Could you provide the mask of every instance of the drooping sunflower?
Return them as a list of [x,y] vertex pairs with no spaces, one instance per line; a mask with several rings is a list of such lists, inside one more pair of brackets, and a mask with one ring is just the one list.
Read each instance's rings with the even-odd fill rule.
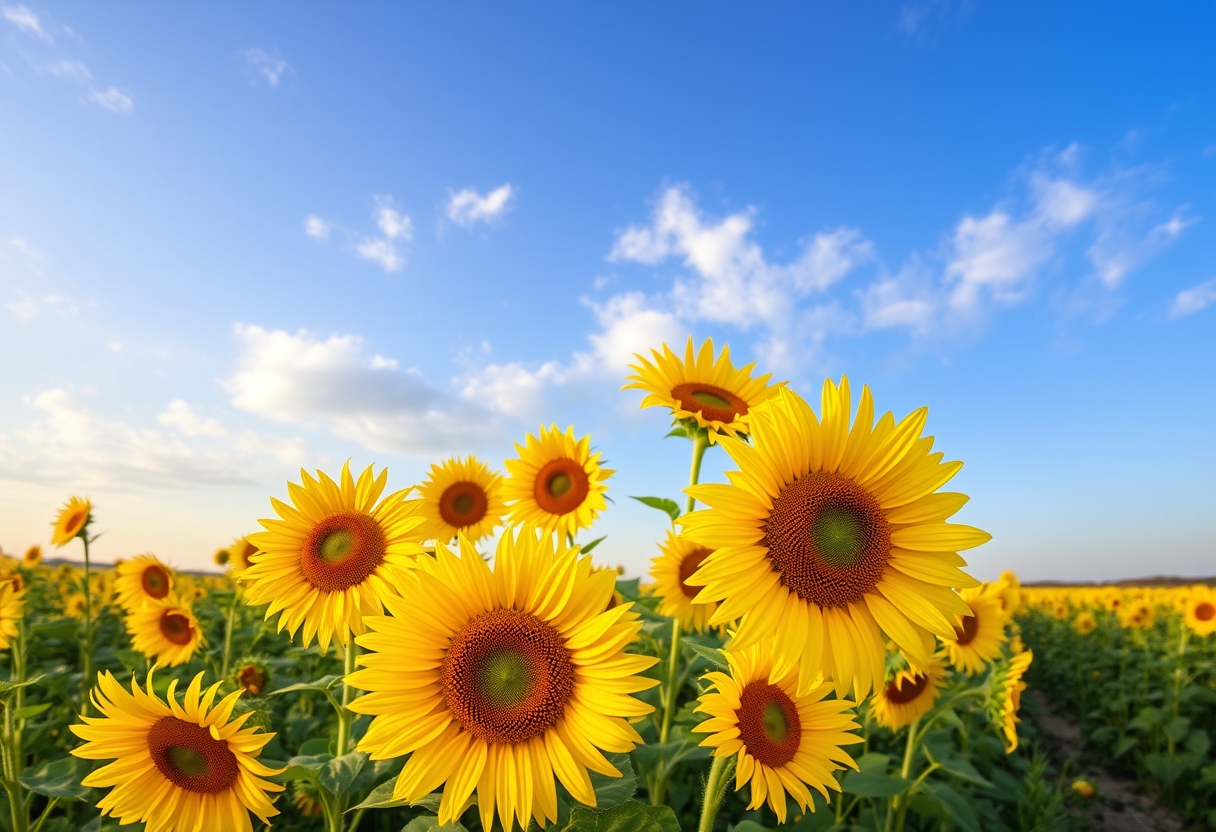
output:
[[122,562],[115,567],[117,576],[114,583],[119,605],[130,614],[143,608],[146,604],[163,602],[170,598],[173,594],[175,580],[173,570],[158,559],[155,555],[147,553]]
[[804,812],[815,807],[808,785],[830,801],[829,789],[841,790],[832,772],[856,765],[843,746],[861,742],[862,738],[850,732],[859,728],[850,701],[825,698],[831,687],[825,684],[799,695],[796,673],[775,675],[773,655],[767,646],[754,645],[748,649],[727,654],[730,674],[714,671],[703,677],[711,683],[708,691],[700,696],[697,711],[709,716],[691,730],[711,734],[700,745],[712,747],[715,758],[737,755],[736,792],[751,782],[750,810],[759,808],[767,800],[781,824],[786,821],[787,791]]
[[957,617],[954,638],[945,640],[951,666],[968,675],[978,673],[999,656],[1006,638],[1005,629],[1007,617],[1002,608],[1001,596],[997,588],[985,584],[980,587],[961,590],[960,595],[971,611],[971,615]]
[[163,601],[149,601],[137,610],[128,613],[125,621],[134,649],[161,665],[172,667],[180,665],[188,661],[197,649],[205,643],[202,630],[190,607],[171,597]]
[[660,597],[659,613],[678,619],[685,630],[703,631],[718,605],[713,602],[700,604],[692,602],[702,587],[689,585],[686,580],[698,569],[709,553],[708,549],[680,538],[668,530],[665,541],[660,544],[661,555],[651,561],[650,573],[655,583],[649,589]]
[[734,436],[747,433],[751,410],[777,392],[786,382],[769,385],[770,374],[752,378],[754,363],[735,370],[730,359],[729,346],[725,346],[715,362],[712,339],[706,339],[694,357],[694,342],[690,334],[682,361],[664,342],[662,351],[651,349],[652,361],[637,353],[638,364],[629,366],[634,373],[622,389],[641,389],[647,393],[640,407],[662,406],[671,409],[675,422],[686,421],[708,431],[708,440],[714,443],[718,434]]
[[253,605],[269,603],[265,618],[281,613],[277,629],[287,629],[292,638],[302,626],[304,647],[316,637],[323,650],[335,639],[345,646],[351,634],[364,633],[363,616],[381,613],[383,599],[395,594],[403,572],[412,568],[414,559],[423,552],[424,519],[416,512],[418,501],[405,499],[412,489],[399,490],[378,501],[387,483],[387,468],[374,478],[370,464],[355,482],[346,463],[337,482],[319,470],[316,480],[301,470],[303,485],[287,484],[293,506],[272,498],[271,503],[281,519],[260,519],[265,531],[249,536],[248,541],[259,550],[251,566],[238,575],[247,587],[246,603]]
[[18,629],[17,625],[23,617],[25,603],[24,594],[19,585],[20,580],[19,576],[15,576],[18,582],[7,581],[0,583],[0,649],[8,649],[12,640],[18,636]]
[[895,671],[885,683],[878,688],[870,700],[871,711],[879,723],[892,730],[899,730],[930,711],[936,702],[940,689],[945,683],[945,666],[935,656],[922,671],[908,668]]
[[503,829],[552,822],[557,816],[556,777],[576,800],[594,806],[596,799],[587,769],[612,777],[620,775],[601,752],[626,753],[642,740],[627,720],[647,715],[653,708],[631,696],[658,683],[638,675],[658,660],[623,652],[636,639],[642,623],[629,602],[606,610],[615,583],[611,571],[594,572],[590,557],[527,528],[501,537],[492,570],[467,540],[460,537],[459,557],[438,543],[434,558],[420,559],[419,568],[404,575],[403,596],[384,599],[391,615],[368,617],[369,632],[355,640],[368,651],[358,659],[362,668],[346,678],[351,685],[370,692],[352,702],[351,710],[374,717],[358,747],[376,760],[410,755],[396,782],[393,796],[414,801],[444,785],[438,813],[441,825],[457,820],[475,790],[483,827],[490,829],[496,809]]
[[52,542],[57,548],[61,548],[85,531],[91,519],[91,503],[88,499],[73,496],[61,510],[53,523]]
[[1095,631],[1097,627],[1097,622],[1093,613],[1088,610],[1084,610],[1077,615],[1074,621],[1074,627],[1077,632],[1083,635],[1087,635]]
[[1022,679],[1033,660],[1033,651],[1028,650],[1013,655],[1007,665],[1001,663],[993,679],[994,695],[990,700],[990,712],[994,722],[1001,731],[1007,753],[1011,753],[1018,748],[1018,738],[1016,726],[1019,722],[1020,696],[1027,686]]
[[25,551],[22,561],[23,566],[30,569],[37,567],[41,564],[43,555],[42,548],[39,544],[33,544]]
[[605,481],[615,472],[600,466],[600,453],[591,453],[589,435],[576,440],[572,426],[563,433],[554,425],[548,428],[541,426],[538,438],[528,433],[524,445],[515,444],[518,458],[505,461],[508,476],[503,480],[502,493],[511,523],[516,525],[533,524],[547,533],[555,532],[563,538],[590,527],[605,508]]
[[1005,570],[1000,575],[996,585],[1001,601],[1002,608],[1006,615],[1011,617],[1017,612],[1021,605],[1021,585],[1016,573],[1010,570]]
[[252,711],[230,720],[240,690],[232,693],[213,706],[220,684],[202,690],[202,672],[193,678],[181,703],[176,698],[177,679],[169,682],[166,705],[154,692],[151,672],[143,689],[133,678],[130,694],[108,671],[98,675],[98,686],[90,695],[101,717],[81,716],[84,723],[71,725],[71,731],[86,742],[70,753],[86,760],[114,760],[90,773],[83,781],[84,786],[113,789],[97,804],[104,814],[118,819],[121,824],[146,823],[146,832],[251,832],[250,812],[266,824],[277,813],[266,793],[282,791],[284,787],[264,779],[280,772],[262,765],[256,756],[275,735],[257,727],[243,728]]
[[1183,615],[1186,625],[1198,636],[1205,637],[1216,631],[1216,594],[1207,586],[1196,586],[1191,588],[1185,600],[1185,606]]
[[933,437],[919,438],[928,412],[924,407],[896,424],[889,412],[874,424],[871,394],[865,387],[852,429],[849,384],[845,377],[838,386],[829,379],[824,383],[822,420],[800,396],[786,388],[751,412],[752,445],[726,436],[719,440],[740,470],[727,473],[731,483],[690,486],[686,492],[711,508],[682,516],[683,537],[713,551],[687,583],[703,586],[698,602],[721,601],[709,623],[718,624],[742,618],[731,648],[739,650],[763,638],[777,637],[776,667],[779,674],[800,666],[799,690],[807,690],[823,678],[833,679],[840,697],[853,686],[859,698],[884,679],[885,632],[915,668],[926,666],[935,648],[934,636],[953,638],[955,615],[971,611],[954,590],[979,584],[959,568],[966,564],[956,551],[980,545],[991,537],[977,528],[944,522],[967,501],[966,495],[936,491],[962,467],[960,462],[942,463],[942,453],[930,453]]
[[471,455],[464,459],[457,457],[446,460],[442,465],[432,464],[426,480],[419,487],[421,502],[419,512],[430,522],[429,531],[435,540],[447,544],[463,533],[473,544],[490,535],[497,526],[501,525],[505,509],[502,494],[502,476],[491,470],[486,463]]

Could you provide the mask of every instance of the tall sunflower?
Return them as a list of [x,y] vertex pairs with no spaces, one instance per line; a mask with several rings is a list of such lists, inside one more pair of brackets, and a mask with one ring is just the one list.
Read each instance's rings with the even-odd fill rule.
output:
[[419,487],[421,502],[419,513],[429,521],[429,531],[437,541],[447,544],[462,533],[474,544],[490,535],[497,526],[501,525],[505,509],[502,496],[502,475],[489,469],[488,465],[471,454],[465,460],[455,456],[439,465],[432,463],[426,480]]
[[42,561],[43,553],[40,544],[32,544],[25,552],[23,556],[22,563],[24,567],[32,569],[40,565]]
[[188,661],[199,647],[205,644],[202,630],[190,607],[171,597],[164,601],[151,601],[126,616],[125,621],[134,648],[158,664],[170,667],[181,665]]
[[678,619],[685,630],[703,631],[718,605],[714,603],[693,603],[701,587],[688,585],[687,580],[700,566],[709,553],[708,549],[678,537],[669,530],[664,541],[660,546],[661,554],[651,561],[650,573],[655,583],[649,589],[660,597],[659,612],[663,615]]
[[953,589],[979,585],[959,568],[966,562],[955,552],[982,544],[991,536],[976,528],[944,522],[968,500],[964,494],[934,493],[960,469],[960,462],[942,463],[942,453],[930,453],[933,437],[920,438],[928,410],[921,408],[896,424],[889,412],[874,424],[871,394],[865,387],[851,430],[850,385],[845,377],[839,386],[827,379],[823,387],[821,420],[799,395],[785,388],[751,412],[752,445],[726,436],[719,440],[740,470],[727,473],[731,483],[691,486],[686,492],[711,508],[682,516],[683,537],[713,551],[687,583],[704,587],[696,600],[722,602],[710,621],[711,625],[742,618],[731,649],[741,649],[763,638],[777,637],[776,668],[780,674],[800,666],[799,690],[807,690],[823,678],[833,679],[839,697],[852,687],[859,698],[884,679],[885,632],[915,668],[928,664],[935,645],[933,636],[954,637],[954,616],[970,610]]
[[1185,604],[1183,616],[1185,624],[1197,635],[1203,637],[1216,632],[1216,594],[1207,586],[1195,586],[1190,589],[1185,599]]
[[556,777],[576,800],[594,806],[596,799],[587,769],[615,778],[619,773],[600,752],[626,753],[642,740],[628,722],[653,710],[630,695],[658,684],[638,675],[658,660],[623,652],[636,639],[642,623],[629,602],[607,609],[615,585],[612,571],[593,572],[591,558],[528,529],[501,537],[492,570],[466,539],[460,537],[459,556],[437,544],[435,557],[420,560],[419,568],[403,576],[402,596],[384,599],[391,616],[368,617],[369,632],[356,640],[366,651],[347,683],[370,693],[352,701],[351,710],[374,717],[358,747],[376,760],[410,755],[395,784],[394,797],[414,801],[444,785],[438,813],[441,825],[457,820],[475,790],[483,828],[490,829],[496,809],[503,829],[511,830],[516,819],[525,829],[532,818],[542,827],[557,817]]
[[262,765],[256,757],[275,734],[243,726],[254,711],[230,719],[240,691],[234,692],[212,707],[220,686],[218,682],[202,692],[202,672],[193,678],[181,703],[176,698],[177,679],[168,683],[167,704],[154,693],[151,672],[143,689],[133,678],[130,694],[107,672],[100,673],[92,699],[101,717],[82,716],[83,724],[71,725],[71,731],[86,742],[70,753],[86,760],[114,760],[90,773],[81,783],[89,787],[112,789],[98,804],[104,815],[117,818],[121,824],[146,823],[146,832],[251,832],[250,812],[266,824],[277,813],[266,793],[282,791],[284,787],[264,779],[280,772]]
[[554,425],[549,428],[541,426],[538,438],[529,433],[523,446],[516,444],[518,458],[505,461],[508,477],[503,482],[503,495],[511,522],[516,525],[533,524],[547,533],[557,532],[562,538],[590,527],[606,506],[604,495],[608,488],[603,482],[615,472],[600,466],[600,453],[591,453],[589,435],[576,440],[572,426],[563,433]]
[[249,568],[238,574],[247,587],[246,602],[251,605],[268,604],[266,619],[280,612],[278,630],[287,629],[292,637],[302,628],[305,647],[316,637],[322,648],[327,650],[332,638],[345,646],[351,634],[364,633],[363,616],[381,613],[383,599],[394,594],[402,572],[412,568],[414,557],[423,554],[423,518],[416,513],[418,502],[405,500],[411,489],[399,490],[378,501],[387,483],[387,468],[375,477],[369,465],[355,482],[346,463],[337,482],[319,470],[316,480],[301,470],[303,485],[287,484],[293,506],[272,498],[272,505],[281,519],[263,519],[259,521],[266,530],[249,536],[248,541],[259,550]]
[[751,782],[750,810],[759,808],[766,800],[780,823],[786,822],[786,791],[804,812],[814,804],[808,785],[830,801],[829,789],[841,790],[831,772],[857,766],[842,746],[861,742],[862,738],[850,732],[859,728],[852,710],[854,703],[838,699],[824,699],[831,687],[826,684],[799,695],[796,673],[775,674],[772,651],[756,644],[748,649],[727,654],[730,673],[712,672],[703,677],[711,684],[695,710],[709,716],[691,730],[711,734],[700,745],[711,747],[716,758],[737,755],[736,792]]
[[91,519],[91,503],[88,499],[72,496],[69,501],[60,511],[53,524],[52,542],[57,548],[61,548],[83,533],[86,529]]
[[25,604],[24,593],[19,585],[20,577],[15,575],[17,582],[9,581],[0,582],[0,649],[8,649],[13,641],[18,635],[18,629],[17,625],[23,617]]
[[930,711],[936,702],[940,689],[945,683],[945,667],[935,656],[922,671],[906,668],[895,671],[885,683],[876,690],[870,701],[870,710],[880,724],[892,730],[899,730]]
[[129,613],[135,612],[143,608],[146,604],[163,602],[170,598],[174,589],[174,574],[172,569],[160,561],[155,555],[147,553],[122,562],[115,567],[117,577],[114,583],[114,588],[120,606]]
[[708,432],[709,441],[714,442],[718,433],[733,436],[747,434],[751,410],[774,394],[785,382],[769,386],[770,374],[752,378],[754,363],[736,370],[730,359],[729,346],[725,346],[716,361],[712,339],[706,339],[694,356],[694,341],[690,334],[682,361],[664,342],[662,351],[651,349],[651,361],[637,353],[638,364],[629,366],[634,373],[622,389],[641,389],[647,393],[640,407],[663,406],[672,411],[674,421],[684,421]]
[[960,594],[971,610],[971,615],[958,615],[953,639],[946,639],[945,643],[952,666],[968,675],[981,672],[987,665],[998,657],[1006,638],[1005,629],[1007,617],[1002,608],[1001,596],[998,589],[985,584],[977,588],[963,589]]
[[1033,660],[1033,651],[1027,650],[1012,656],[1008,663],[1000,663],[992,681],[994,695],[989,699],[989,711],[993,721],[1002,733],[1007,753],[1011,753],[1018,748],[1018,738],[1016,726],[1019,722],[1020,696],[1027,686],[1022,679]]

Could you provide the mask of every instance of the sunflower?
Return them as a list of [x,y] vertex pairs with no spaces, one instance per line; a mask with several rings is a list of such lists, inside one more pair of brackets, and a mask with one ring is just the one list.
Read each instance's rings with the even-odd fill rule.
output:
[[27,568],[33,569],[41,564],[43,555],[42,549],[39,544],[32,544],[25,552],[22,561],[22,565]]
[[129,613],[137,612],[147,604],[163,602],[170,598],[173,594],[175,580],[173,570],[164,564],[154,555],[149,553],[137,556],[116,566],[115,590],[119,605]]
[[429,532],[435,540],[447,544],[459,534],[464,534],[473,544],[488,536],[501,524],[505,509],[502,496],[502,477],[474,455],[463,459],[456,457],[447,460],[441,465],[432,464],[427,478],[419,487],[421,502],[419,513],[429,521]]
[[1070,614],[1070,609],[1068,605],[1062,602],[1056,602],[1052,609],[1052,615],[1057,620],[1062,621],[1068,618]]
[[1003,610],[1007,616],[1011,616],[1017,612],[1021,604],[1021,584],[1016,574],[1010,570],[1005,570],[1000,575],[996,585]]
[[59,549],[86,531],[87,527],[91,520],[91,503],[87,498],[71,497],[69,501],[60,511],[56,519],[53,523],[52,543]]
[[374,478],[370,464],[355,482],[346,463],[337,482],[319,470],[315,479],[301,469],[303,485],[287,484],[293,507],[272,498],[272,505],[281,518],[259,520],[266,531],[249,536],[248,541],[259,550],[252,565],[238,575],[248,587],[246,601],[249,605],[269,604],[265,618],[281,613],[277,629],[287,629],[293,638],[302,625],[305,647],[316,637],[324,651],[333,639],[346,646],[350,635],[364,633],[363,616],[381,613],[384,598],[394,595],[402,573],[413,567],[414,557],[423,554],[424,519],[416,513],[419,502],[404,499],[412,488],[395,492],[379,500],[387,481],[387,468]]
[[67,596],[64,602],[64,613],[69,617],[76,618],[80,618],[84,616],[86,604],[86,599],[83,593],[77,591],[72,593]]
[[229,562],[231,558],[231,554],[228,548],[220,548],[213,554],[213,562],[218,566],[226,566]]
[[684,629],[699,632],[705,629],[709,619],[717,607],[716,603],[697,604],[692,602],[702,588],[690,586],[686,581],[699,567],[709,553],[708,549],[678,537],[669,530],[664,541],[660,546],[661,555],[652,560],[650,571],[654,583],[649,589],[660,596],[659,612],[663,615],[678,619]]
[[176,697],[177,679],[168,683],[167,704],[154,693],[151,672],[143,690],[133,678],[130,694],[108,671],[100,674],[91,698],[102,717],[81,717],[84,723],[72,725],[71,731],[86,742],[70,753],[86,760],[114,760],[90,773],[82,782],[86,787],[113,788],[98,804],[104,815],[118,818],[121,824],[146,823],[146,832],[209,832],[213,830],[251,832],[250,811],[264,823],[278,813],[266,795],[285,787],[262,779],[279,773],[256,760],[263,747],[275,736],[256,727],[242,728],[252,711],[229,721],[241,691],[234,692],[212,707],[220,686],[218,682],[202,692],[202,672],[193,678],[180,704]]
[[1028,686],[1021,680],[1033,659],[1033,651],[1027,651],[1015,654],[1009,661],[1007,666],[1000,666],[993,680],[995,696],[990,700],[990,711],[994,721],[1002,731],[1007,754],[1012,752],[1018,747],[1018,738],[1016,726],[1020,721],[1018,714],[1020,706],[1020,695]]
[[1074,621],[1074,627],[1077,632],[1083,635],[1087,635],[1095,631],[1097,627],[1097,622],[1093,613],[1085,609],[1077,615]]
[[922,671],[909,668],[896,671],[886,683],[874,693],[870,701],[871,711],[879,723],[892,730],[898,730],[908,725],[932,709],[938,697],[940,688],[945,684],[945,667],[935,656]]
[[754,378],[750,375],[755,363],[737,370],[733,367],[727,345],[715,362],[712,339],[706,339],[694,357],[694,340],[690,334],[682,361],[664,342],[662,351],[651,349],[652,361],[636,353],[639,364],[629,366],[635,373],[626,379],[630,382],[621,389],[641,389],[647,393],[640,407],[663,406],[672,410],[673,420],[708,431],[708,441],[714,442],[718,433],[733,436],[749,433],[750,412],[760,403],[773,396],[786,382],[769,386],[770,373]]
[[630,695],[658,684],[639,675],[658,659],[623,652],[639,633],[642,621],[627,602],[606,611],[614,582],[611,571],[593,572],[591,559],[530,528],[501,537],[492,570],[463,536],[458,557],[440,543],[433,558],[420,559],[419,569],[403,574],[402,596],[384,599],[391,616],[369,616],[369,632],[355,640],[368,651],[357,660],[363,667],[346,678],[350,685],[371,692],[351,702],[351,710],[374,717],[358,747],[376,761],[410,754],[395,784],[394,798],[416,800],[445,784],[438,812],[440,825],[458,819],[475,790],[483,828],[490,829],[496,808],[505,831],[534,819],[542,828],[558,816],[554,775],[577,801],[594,806],[596,799],[587,768],[613,778],[621,775],[600,752],[627,753],[642,740],[629,723],[653,710]]
[[767,637],[777,636],[776,669],[781,674],[799,665],[799,690],[807,690],[823,678],[833,678],[840,698],[852,685],[859,698],[884,679],[885,632],[915,668],[927,665],[935,647],[933,636],[954,637],[955,616],[971,610],[952,588],[979,585],[958,567],[966,565],[956,551],[977,546],[991,537],[977,528],[943,522],[968,500],[964,494],[934,493],[960,469],[960,462],[941,463],[942,453],[930,454],[933,437],[919,438],[928,410],[921,408],[897,424],[889,412],[874,425],[871,393],[864,387],[857,415],[850,431],[850,391],[845,377],[839,387],[829,379],[824,383],[822,422],[800,396],[785,388],[751,413],[752,445],[726,436],[719,440],[740,470],[727,473],[731,483],[690,486],[686,492],[711,508],[682,516],[683,538],[712,550],[688,584],[704,587],[695,600],[722,602],[709,621],[717,625],[742,617],[731,649],[740,649]]
[[824,684],[800,695],[796,672],[776,675],[772,651],[756,644],[747,649],[727,654],[730,674],[714,671],[703,677],[710,683],[708,692],[701,694],[696,710],[709,716],[691,730],[712,734],[699,744],[713,748],[714,757],[737,755],[736,792],[751,782],[750,810],[758,809],[767,800],[781,824],[786,821],[787,790],[803,812],[815,808],[809,785],[830,801],[828,789],[841,790],[831,772],[857,766],[842,746],[862,742],[862,738],[850,732],[859,728],[852,710],[854,703],[838,699],[824,699],[831,687]]
[[1216,632],[1216,594],[1207,586],[1196,586],[1191,588],[1185,599],[1184,620],[1187,626],[1197,635],[1202,637]]
[[166,601],[149,602],[126,617],[126,624],[134,649],[155,660],[157,664],[172,667],[186,663],[198,648],[205,643],[202,631],[190,607],[171,598]]
[[229,556],[228,563],[230,573],[234,576],[239,576],[252,565],[252,556],[257,553],[258,549],[247,537],[239,537],[227,550]]
[[957,616],[954,638],[945,641],[951,665],[956,669],[968,675],[980,672],[992,661],[998,657],[1005,640],[1005,626],[1007,617],[1002,608],[1000,589],[986,585],[961,591],[960,595],[970,608],[971,615]]
[[600,453],[591,453],[589,435],[575,440],[573,426],[562,434],[554,424],[549,429],[541,425],[539,439],[528,433],[524,446],[516,444],[518,458],[506,461],[508,476],[503,482],[503,495],[512,524],[533,524],[547,533],[557,532],[562,538],[589,527],[606,507],[604,481],[615,472],[600,466]]
[[19,583],[6,581],[0,584],[0,649],[8,649],[11,643],[18,635],[18,625],[24,614],[25,601],[23,592],[20,588]]
[[266,691],[270,677],[270,671],[268,666],[260,661],[248,660],[239,665],[234,675],[235,684],[249,694],[257,697]]
[[1118,615],[1123,627],[1129,629],[1147,629],[1151,627],[1155,618],[1153,606],[1145,601],[1141,600],[1121,606]]

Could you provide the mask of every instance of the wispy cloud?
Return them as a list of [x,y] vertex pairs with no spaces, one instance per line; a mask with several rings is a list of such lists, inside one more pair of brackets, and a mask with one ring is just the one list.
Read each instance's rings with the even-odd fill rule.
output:
[[275,48],[269,51],[259,48],[250,48],[240,53],[250,78],[256,81],[264,81],[272,87],[276,89],[284,74],[290,71],[290,67]]
[[304,221],[304,229],[306,234],[314,239],[327,243],[330,237],[331,229],[330,224],[323,219],[315,215],[308,215]]
[[374,197],[373,219],[378,233],[368,234],[351,230],[310,213],[303,221],[304,232],[310,237],[322,243],[329,242],[332,232],[337,230],[342,233],[358,258],[374,263],[387,272],[392,273],[401,270],[407,262],[407,255],[414,232],[413,222],[410,216],[397,210],[391,197],[382,195]]
[[24,34],[49,43],[53,43],[53,37],[43,26],[38,16],[24,5],[0,7],[0,15]]
[[514,188],[509,182],[483,195],[470,187],[450,194],[446,206],[446,215],[450,221],[467,228],[479,222],[491,222],[504,216],[510,208],[516,193]]
[[[134,98],[130,91],[116,86],[99,84],[86,64],[82,61],[63,55],[59,49],[49,47],[55,41],[38,16],[22,5],[0,8],[0,14],[23,33],[46,44],[35,48],[23,57],[35,72],[81,88],[85,91],[84,100],[115,114],[125,115],[134,111]],[[65,26],[62,31],[78,38],[72,30]]]
[[1175,297],[1169,313],[1170,317],[1177,318],[1184,317],[1201,311],[1216,302],[1216,276],[1193,287],[1179,292]]
[[36,297],[19,290],[18,299],[6,304],[6,309],[19,319],[23,321],[28,321],[33,319],[43,312],[52,312],[61,316],[71,315],[77,313],[77,307],[70,297],[53,294],[40,295]]
[[965,14],[970,11],[970,3],[966,0],[915,0],[904,4],[900,9],[897,21],[898,28],[906,37],[918,40],[925,40],[940,30],[955,16]]
[[117,114],[124,115],[133,111],[134,103],[130,93],[114,87],[109,87],[104,90],[93,90],[89,95],[89,100],[107,110]]

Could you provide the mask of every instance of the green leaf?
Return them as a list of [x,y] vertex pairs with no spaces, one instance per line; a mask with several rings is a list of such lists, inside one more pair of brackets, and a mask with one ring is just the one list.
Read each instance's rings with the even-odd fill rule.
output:
[[444,825],[440,825],[437,815],[425,815],[413,818],[400,832],[467,832],[466,828],[458,822]]
[[842,790],[846,793],[864,797],[874,797],[885,798],[903,793],[910,785],[910,781],[900,777],[890,776],[878,771],[850,771],[845,774],[842,784]]
[[636,801],[630,801],[608,809],[600,811],[582,806],[575,807],[563,832],[682,832],[674,811],[668,806],[649,806]]
[[580,553],[585,554],[589,553],[599,545],[603,541],[607,538],[607,534],[580,546]]
[[730,832],[776,832],[769,827],[764,826],[752,820],[745,820],[730,828]]
[[875,752],[871,752],[863,755],[855,760],[861,772],[871,772],[881,774],[885,773],[889,767],[890,759],[890,755]]
[[353,811],[363,809],[385,809],[409,805],[409,801],[402,799],[394,799],[393,794],[397,778],[393,778],[377,786],[362,802],[347,811]]
[[983,787],[992,786],[991,782],[978,772],[969,760],[965,758],[956,756],[946,758],[941,764],[943,770],[970,783]]
[[615,754],[608,757],[609,761],[623,776],[616,778],[611,778],[595,772],[590,772],[591,781],[595,792],[597,809],[606,809],[623,803],[633,797],[636,790],[636,779],[629,754]]
[[306,691],[326,692],[344,677],[340,675],[329,675],[313,682],[298,683],[268,692],[266,696],[276,696],[288,693]]
[[92,766],[86,761],[70,756],[57,760],[45,762],[35,768],[27,771],[20,776],[19,781],[27,790],[44,796],[75,800],[87,798],[91,789],[81,785],[81,781],[89,772]]
[[298,752],[298,756],[304,756],[304,757],[325,755],[332,756],[329,751],[330,747],[330,739],[323,737],[318,737],[306,741],[302,744]]
[[285,763],[275,763],[271,761],[264,761],[266,765],[276,768],[284,768],[284,771],[270,779],[280,783],[292,780],[308,779],[318,782],[321,772],[332,759],[332,755],[326,754],[313,755],[297,755]]
[[908,807],[921,816],[940,821],[950,821],[952,817],[949,807],[937,797],[923,792],[919,792],[911,797]]
[[27,680],[23,682],[15,683],[11,681],[0,681],[0,697],[5,697],[18,689],[27,687],[36,684],[44,678],[46,674],[39,674],[39,675]]
[[636,747],[633,753],[634,758],[640,767],[646,770],[656,770],[661,761],[665,761],[669,770],[679,763],[687,761],[708,759],[711,753],[709,748],[703,747],[693,740],[681,740],[662,744],[655,743]]
[[631,497],[647,506],[667,513],[673,521],[677,520],[681,515],[681,510],[679,506],[676,502],[669,499],[654,497],[639,497],[635,496]]
[[684,438],[690,438],[684,427],[678,425],[671,429],[663,438],[679,437]]
[[355,751],[342,756],[329,760],[319,773],[319,782],[321,786],[334,794],[342,794],[346,792],[369,758],[365,752]]
[[1138,738],[1127,736],[1122,736],[1116,743],[1113,750],[1113,757],[1116,758],[1120,757],[1138,745]]
[[1167,735],[1176,742],[1180,742],[1190,732],[1190,718],[1183,716],[1170,721],[1165,727],[1165,731]]
[[1188,749],[1200,757],[1206,757],[1211,745],[1210,737],[1204,729],[1197,728],[1192,730],[1186,740],[1186,745]]
[[716,669],[725,672],[729,672],[729,666],[726,660],[725,653],[719,649],[705,646],[689,641],[683,641],[682,645],[700,657],[705,659]]
[[49,709],[53,703],[44,703],[40,704],[31,704],[16,710],[13,717],[20,720],[25,719],[29,719],[42,713]]
[[947,785],[940,783],[925,782],[924,790],[941,801],[948,809],[955,824],[965,832],[981,832],[981,828],[973,809],[964,797]]

